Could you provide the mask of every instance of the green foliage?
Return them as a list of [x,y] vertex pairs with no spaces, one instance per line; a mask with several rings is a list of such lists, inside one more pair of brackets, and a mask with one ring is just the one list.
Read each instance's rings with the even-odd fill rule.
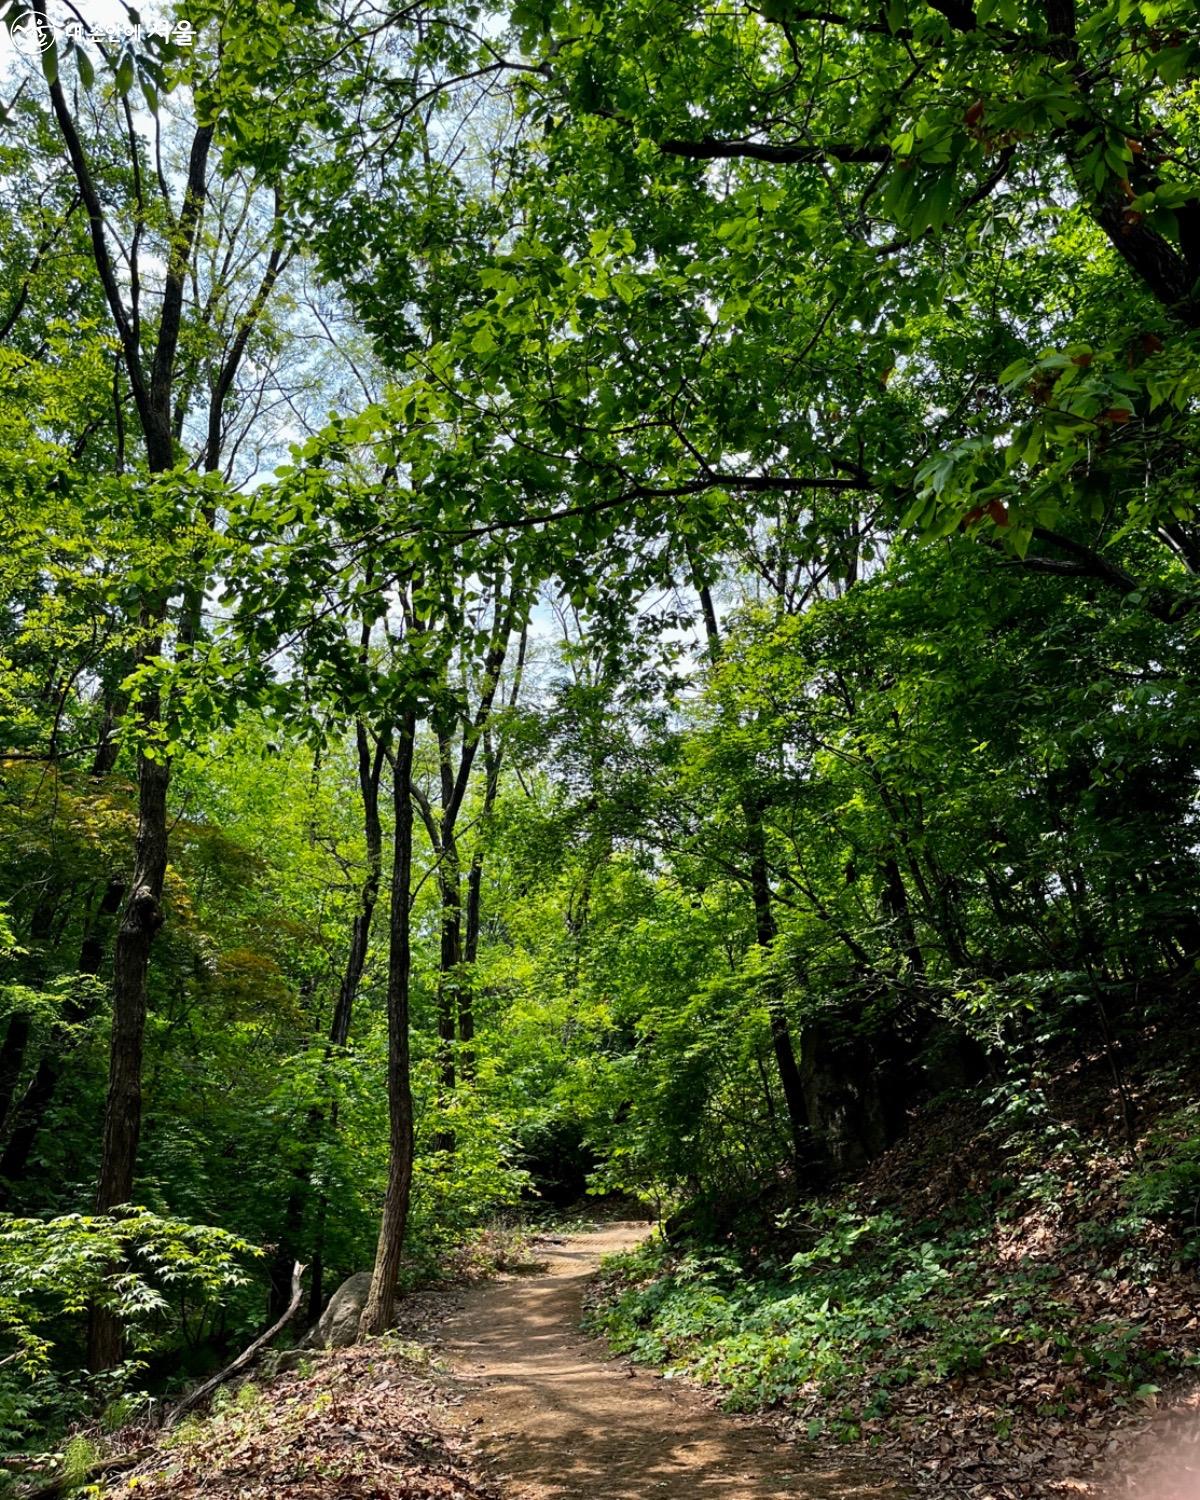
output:
[[244,1261],[256,1253],[252,1245],[222,1229],[202,1226],[135,1208],[120,1217],[71,1215],[45,1220],[6,1217],[0,1221],[0,1265],[4,1270],[0,1307],[0,1333],[14,1350],[20,1368],[30,1376],[48,1367],[53,1344],[47,1335],[66,1318],[81,1315],[91,1303],[119,1312],[138,1350],[146,1353],[162,1339],[164,1322],[169,1325],[175,1306],[190,1300],[195,1306],[218,1301],[248,1280]]
[[[416,1080],[423,1140],[414,1171],[412,1216],[408,1244],[409,1279],[416,1281],[435,1273],[451,1249],[471,1239],[475,1231],[521,1199],[530,1177],[517,1163],[517,1143],[490,1060],[483,1060],[471,1087],[456,1089],[452,1097],[439,1102],[434,1067],[419,1072]],[[449,1133],[456,1144],[453,1152],[436,1148],[438,1139]]]
[[1186,1255],[1193,1261],[1200,1252],[1200,1131],[1195,1107],[1191,1105],[1159,1121],[1145,1144],[1145,1154],[1131,1175],[1126,1191],[1129,1204],[1135,1213],[1172,1222],[1181,1234]]
[[[1043,1075],[1072,1069],[1103,1094],[1134,1168],[1073,1238],[1113,1274],[1148,1223],[1176,1256],[1195,1256],[1200,1150],[1192,1107],[1143,1132],[1127,1073],[1194,1002],[1200,946],[1197,450],[1200,228],[1195,7],[1182,0],[1092,0],[1044,8],[1002,0],[849,0],[819,14],[781,0],[742,10],[651,0],[430,1],[378,18],[317,5],[197,2],[193,48],[154,34],[106,51],[66,41],[0,93],[0,1202],[0,1326],[15,1360],[0,1367],[0,1426],[16,1441],[203,1368],[261,1322],[272,1260],[320,1266],[323,1287],[373,1262],[402,1051],[416,1114],[405,1286],[433,1276],[497,1214],[609,1191],[641,1195],[703,1246],[635,1258],[599,1322],[631,1351],[714,1379],[739,1406],[821,1398],[813,1420],[849,1438],[902,1390],[1015,1370],[1034,1345],[1122,1395],[1153,1384],[1156,1362],[1118,1311],[1084,1337],[1046,1267],[1027,1255],[989,1282],[988,1239],[1074,1198],[1089,1137],[1054,1111]],[[930,1222],[838,1191],[899,1139],[930,1099],[980,1101],[1004,1137],[1006,1188],[976,1184],[962,1214]],[[115,935],[143,920],[146,892],[127,889],[157,767],[167,776],[162,910],[152,912],[143,1037],[111,1024]],[[113,1050],[140,1053],[136,1210],[90,1218]],[[79,1374],[87,1308],[120,1314],[130,1361],[97,1384]],[[409,810],[417,827],[408,891],[387,876]],[[413,784],[389,793],[413,724]]]
[[[68,1215],[42,1221],[0,1216],[0,1344],[6,1353],[0,1374],[0,1429],[7,1447],[18,1449],[75,1421],[86,1420],[98,1404],[106,1409],[105,1424],[122,1425],[143,1399],[133,1393],[144,1378],[148,1360],[178,1344],[181,1324],[225,1303],[247,1283],[255,1248],[229,1232],[134,1208],[120,1216]],[[99,1377],[86,1377],[63,1358],[79,1338],[79,1325],[89,1306],[107,1306],[120,1315],[129,1337],[132,1357]],[[64,1470],[78,1479],[88,1469],[95,1452],[87,1436],[78,1436],[67,1445]]]
[[[990,1213],[946,1214],[938,1221],[917,1221],[891,1210],[864,1211],[851,1204],[810,1204],[791,1218],[792,1232],[801,1221],[809,1246],[798,1253],[749,1262],[735,1252],[703,1248],[673,1251],[660,1242],[611,1263],[589,1323],[624,1353],[721,1388],[728,1408],[748,1411],[787,1402],[818,1413],[817,1428],[829,1426],[847,1441],[858,1437],[860,1424],[888,1416],[895,1393],[984,1377],[1009,1380],[1036,1355],[1069,1373],[1068,1387],[1093,1384],[1130,1395],[1144,1394],[1167,1356],[1134,1320],[1086,1324],[1064,1298],[1059,1268],[1032,1257],[998,1267],[992,1251]],[[1017,1206],[999,1204],[1002,1221]]]
[[68,1492],[88,1479],[93,1465],[99,1457],[99,1452],[95,1444],[85,1436],[76,1434],[67,1443],[64,1450],[62,1469],[64,1482]]

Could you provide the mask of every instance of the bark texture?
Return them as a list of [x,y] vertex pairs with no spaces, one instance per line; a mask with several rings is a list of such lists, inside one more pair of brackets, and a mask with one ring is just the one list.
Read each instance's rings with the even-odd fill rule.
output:
[[390,1325],[408,1217],[413,1168],[414,1124],[409,1041],[409,998],[411,966],[410,897],[413,843],[412,776],[415,713],[406,713],[396,747],[393,787],[395,830],[392,868],[387,999],[388,1023],[388,1091],[390,1130],[389,1173],[370,1293],[359,1325],[360,1337],[379,1335]]

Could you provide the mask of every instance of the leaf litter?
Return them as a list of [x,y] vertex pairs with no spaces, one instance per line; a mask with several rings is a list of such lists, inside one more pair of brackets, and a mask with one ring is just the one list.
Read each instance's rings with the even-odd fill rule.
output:
[[135,1495],[141,1500],[376,1500],[498,1500],[497,1492],[476,1469],[464,1444],[453,1433],[444,1378],[411,1348],[385,1339],[363,1346],[316,1355],[309,1366],[272,1378],[261,1387],[246,1384],[209,1417],[188,1422],[175,1433],[161,1438],[154,1454],[103,1489],[104,1500]]

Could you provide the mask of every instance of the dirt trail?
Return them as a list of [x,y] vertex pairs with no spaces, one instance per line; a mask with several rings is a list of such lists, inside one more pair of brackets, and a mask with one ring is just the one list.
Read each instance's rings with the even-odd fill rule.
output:
[[778,1442],[764,1425],[715,1411],[699,1392],[641,1371],[635,1374],[578,1331],[583,1291],[601,1256],[631,1246],[649,1232],[645,1224],[621,1223],[538,1247],[538,1258],[548,1262],[546,1273],[505,1278],[470,1288],[438,1332],[442,1350],[462,1382],[465,1419],[484,1459],[510,1500],[728,1500],[764,1500],[781,1495],[836,1500],[842,1497],[901,1496],[900,1488]]

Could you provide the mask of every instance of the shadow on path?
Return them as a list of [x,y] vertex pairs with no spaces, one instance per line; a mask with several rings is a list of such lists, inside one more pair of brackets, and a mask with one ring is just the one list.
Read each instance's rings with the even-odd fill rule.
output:
[[464,1415],[485,1460],[511,1500],[766,1500],[780,1495],[835,1500],[876,1496],[899,1500],[902,1489],[858,1466],[835,1467],[799,1447],[778,1442],[764,1425],[715,1411],[698,1392],[642,1372],[634,1374],[578,1332],[584,1288],[603,1255],[635,1245],[649,1231],[644,1224],[623,1223],[545,1247],[546,1272],[535,1276],[509,1277],[472,1288],[439,1331],[444,1352],[462,1384]]

